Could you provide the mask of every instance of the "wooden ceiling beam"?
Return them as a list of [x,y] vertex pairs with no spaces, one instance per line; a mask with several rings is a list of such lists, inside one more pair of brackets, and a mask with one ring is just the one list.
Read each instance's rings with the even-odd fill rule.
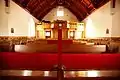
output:
[[39,18],[41,17],[42,18],[50,11],[55,7],[56,7],[55,3],[56,5],[56,1],[53,1],[55,2],[51,2],[53,3],[49,5],[50,6],[43,9],[42,8],[42,12],[37,13]]
[[81,17],[79,13],[79,12],[76,11],[76,8],[70,7],[71,5],[68,3],[66,3],[65,7],[73,13],[80,22],[82,18]]
[[[81,18],[84,18],[84,14],[82,14],[86,12],[80,8],[73,2],[71,3],[72,2],[69,3],[71,8],[76,11],[76,13],[78,13]],[[71,6],[72,6],[73,7],[71,7]]]
[[[96,9],[97,9],[109,1],[111,0],[12,0],[15,2],[19,5],[25,9],[26,9],[34,16],[39,19],[41,19],[51,10],[55,7],[61,5],[69,9],[78,19],[80,21],[87,17],[89,15]],[[9,0],[4,0],[7,1]],[[7,4],[6,6],[8,6]]]
[[69,7],[66,9],[68,9],[75,15],[78,20],[78,21],[82,21],[82,18],[78,15],[80,14],[76,13],[77,12],[73,10]]
[[111,0],[91,0],[92,3],[95,8],[97,9],[106,3],[110,1]]
[[25,8],[26,8],[28,4],[30,1],[31,0],[24,0],[22,1],[21,2],[21,3],[24,9]]
[[95,9],[90,0],[85,1],[87,0],[82,0],[81,3],[82,5],[86,11],[86,12],[88,15],[91,14],[92,11],[95,10]]
[[[27,8],[30,12],[32,15],[35,11],[36,13],[40,7],[39,3],[35,2],[31,3],[33,4],[29,4]],[[31,7],[31,5],[32,5],[32,6]]]
[[38,16],[37,16],[39,20],[42,20],[46,14],[52,10],[54,8],[50,7],[52,8],[46,9],[48,10],[42,13]]
[[[89,10],[88,12],[87,7],[86,9],[83,5],[83,3],[80,3],[76,2],[76,5],[78,9],[80,8],[82,12],[83,11],[87,14],[89,14]],[[79,6],[77,6],[77,5],[78,5]]]
[[56,0],[57,4],[60,5],[64,5],[65,1],[66,0]]

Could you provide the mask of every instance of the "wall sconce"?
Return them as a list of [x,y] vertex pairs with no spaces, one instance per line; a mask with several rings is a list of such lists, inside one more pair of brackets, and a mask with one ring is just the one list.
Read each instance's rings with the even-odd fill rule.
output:
[[109,29],[106,29],[106,34],[109,34]]
[[117,0],[111,0],[111,15],[114,15],[115,13],[116,1]]
[[14,28],[11,28],[11,33],[14,33]]

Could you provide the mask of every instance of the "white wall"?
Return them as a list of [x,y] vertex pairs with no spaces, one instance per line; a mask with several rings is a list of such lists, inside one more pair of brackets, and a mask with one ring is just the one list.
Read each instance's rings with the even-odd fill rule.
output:
[[[35,28],[35,22],[39,22],[38,20],[31,15],[26,11],[16,4],[11,0],[10,5],[10,13],[8,14],[5,13],[5,5],[4,0],[0,0],[0,33],[1,35],[14,36],[28,36],[32,35],[33,36],[34,34],[32,30],[30,30]],[[14,28],[14,34],[11,33],[11,28]],[[29,27],[31,26],[32,28]]]
[[[115,14],[113,15],[109,14],[111,13],[110,5],[112,4],[110,2],[100,8],[94,12],[89,16],[85,19],[83,20],[86,24],[87,31],[85,32],[87,32],[86,36],[89,37],[107,37],[109,36],[116,37],[120,36],[120,8],[119,10],[120,6],[120,0],[115,0],[117,1],[116,3]],[[29,25],[31,25],[28,23],[32,21],[33,18],[34,22],[38,22],[38,20],[33,17],[27,12],[23,9],[13,2],[11,0],[10,7],[11,5],[10,10],[10,14],[6,14],[5,11],[5,7],[4,0],[0,0],[0,36],[12,35],[10,29],[13,28],[15,29],[15,31],[14,35],[17,36],[28,36],[30,32]],[[64,9],[65,13],[65,16],[63,17],[57,17],[56,14],[57,8],[55,8],[47,14],[44,18],[44,20],[50,20],[50,21],[59,19],[73,21],[78,21],[76,17],[67,9]],[[106,31],[107,27],[110,31],[110,34],[108,35],[106,35]],[[31,24],[32,26],[34,23]]]
[[[112,17],[110,13],[111,12],[110,8],[111,4],[110,2],[106,4],[94,12],[86,18],[83,22],[87,23],[86,24],[86,37],[91,37],[89,38],[94,37],[110,37],[111,35],[112,21]],[[108,28],[110,33],[108,34],[106,34],[106,29]]]
[[114,11],[114,15],[112,17],[112,37],[120,37],[120,0],[116,0],[116,5]]
[[68,9],[64,8],[64,16],[60,17],[57,16],[57,7],[53,9],[42,19],[45,20],[51,21],[56,20],[62,20],[73,21],[77,21],[78,23],[78,21],[75,15],[72,14]]
[[[31,26],[36,27],[32,24],[34,24],[34,22],[38,22],[38,20],[34,18],[26,11],[13,2],[11,0],[10,6],[10,10],[9,19],[7,20],[9,20],[8,24],[10,25],[8,25],[9,31],[9,35],[12,35],[13,35],[13,34],[11,34],[11,28],[14,28],[14,33],[15,36],[30,36],[31,33],[30,32],[31,29],[30,26],[33,25]],[[31,23],[31,19],[33,19],[32,23]],[[35,31],[31,31],[32,32],[33,32]]]
[[0,0],[0,36],[4,36],[8,35],[8,16],[5,12],[5,7],[4,0]]

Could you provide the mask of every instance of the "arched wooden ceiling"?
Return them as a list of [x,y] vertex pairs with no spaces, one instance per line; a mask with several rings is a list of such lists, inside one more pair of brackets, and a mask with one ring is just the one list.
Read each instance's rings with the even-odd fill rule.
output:
[[68,9],[76,16],[79,21],[81,21],[87,17],[89,15],[95,10],[99,8],[103,5],[110,1],[111,0],[12,0],[23,8],[28,10],[33,16],[40,20],[42,20],[45,15],[54,8],[60,5],[63,6]]

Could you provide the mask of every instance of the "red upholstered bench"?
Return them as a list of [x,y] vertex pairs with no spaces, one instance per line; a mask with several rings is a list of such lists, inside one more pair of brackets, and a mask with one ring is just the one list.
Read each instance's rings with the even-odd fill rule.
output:
[[120,54],[76,54],[72,53],[74,54],[63,54],[62,57],[62,62],[63,64],[66,68],[66,70],[80,70],[78,69],[83,70],[87,70],[85,69],[90,70],[120,70]]
[[29,76],[9,76],[5,77],[7,76],[2,76],[1,78],[0,76],[0,80],[59,80],[57,78],[51,77],[42,77],[36,76],[38,77],[34,76],[30,77],[32,76],[28,77]]
[[4,53],[0,53],[0,55],[2,58],[2,69],[6,69],[4,70],[9,69],[17,69],[20,70],[18,69],[30,70],[28,69],[33,70],[51,70],[54,66],[55,65],[57,64],[57,54],[43,53],[45,54],[39,53],[41,54],[37,53],[23,53],[9,52],[2,52]]
[[[59,80],[57,78],[53,78],[47,77],[46,78],[40,77],[27,77],[23,76],[25,77],[18,76],[20,77],[16,77],[10,76],[12,77],[1,77],[2,80]],[[63,80],[119,80],[120,78],[116,77],[82,77],[78,78],[66,78]]]
[[0,71],[2,67],[2,65],[1,65],[3,61],[2,60],[2,55],[0,51]]
[[[56,54],[46,53],[23,53],[7,52],[3,52],[5,53],[0,53],[0,61],[2,64],[2,69],[23,69],[40,70],[48,70],[52,69],[54,65],[56,65],[58,61],[57,57],[58,57],[56,52]],[[76,54],[72,53],[74,54],[62,54],[62,63],[66,68],[67,70],[76,69],[74,70],[83,69],[88,69],[92,70],[90,69],[109,70],[114,70],[119,69],[120,71],[120,54]]]

